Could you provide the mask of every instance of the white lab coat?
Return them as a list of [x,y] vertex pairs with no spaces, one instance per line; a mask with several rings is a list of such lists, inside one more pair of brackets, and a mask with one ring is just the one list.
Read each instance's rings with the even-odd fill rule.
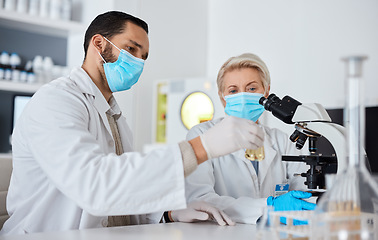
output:
[[184,174],[181,153],[177,144],[153,151],[146,155],[132,151],[132,134],[123,116],[117,121],[123,146],[125,153],[120,156],[116,155],[110,127],[105,112],[110,111],[120,111],[115,101],[111,108],[94,83],[82,68],[72,70],[70,76],[57,79],[42,87],[33,97],[18,120],[13,135],[13,170],[7,200],[7,209],[10,217],[2,229],[1,234],[19,234],[36,232],[105,227],[108,215],[136,215],[156,212],[156,214],[131,217],[134,224],[159,221],[164,210],[186,208]]
[[[241,223],[254,224],[263,213],[263,209],[266,205],[266,197],[273,196],[276,184],[290,183],[290,189],[305,190],[304,178],[300,177],[293,177],[293,173],[300,173],[305,172],[310,168],[305,163],[283,162],[280,157],[285,154],[290,155],[300,155],[301,153],[295,147],[286,134],[277,129],[271,129],[263,126],[265,134],[264,146],[265,152],[265,159],[259,163],[258,176],[250,161],[245,158],[245,150],[240,150],[228,155],[207,161],[200,165],[195,172],[186,178],[186,194],[188,202],[196,200],[202,200],[210,203],[222,210],[231,217],[234,221]],[[217,119],[212,121],[202,123],[192,128],[188,133],[187,140],[192,139],[204,132],[223,119]]]

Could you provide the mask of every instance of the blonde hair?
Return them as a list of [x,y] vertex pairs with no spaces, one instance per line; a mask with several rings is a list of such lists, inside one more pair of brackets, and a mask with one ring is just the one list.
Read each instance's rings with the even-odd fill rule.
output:
[[223,93],[224,88],[223,83],[223,78],[226,73],[233,70],[238,69],[249,68],[253,68],[259,71],[265,91],[267,90],[270,85],[270,74],[268,69],[266,65],[261,59],[261,58],[254,54],[250,53],[244,53],[244,54],[234,57],[229,58],[222,66],[219,71],[218,73],[217,80],[218,92]]

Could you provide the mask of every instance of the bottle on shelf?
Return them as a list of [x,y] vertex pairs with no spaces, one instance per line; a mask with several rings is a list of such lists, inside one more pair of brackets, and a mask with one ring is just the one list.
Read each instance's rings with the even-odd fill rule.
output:
[[5,0],[4,5],[4,9],[10,11],[14,11],[15,9],[15,0]]
[[21,59],[17,53],[12,53],[9,60],[9,65],[10,63],[12,73],[11,74],[11,80],[15,82],[18,82],[20,79],[21,68],[20,67],[21,63]]
[[25,68],[21,68],[20,73],[20,75],[19,82],[26,83],[27,83],[28,72],[27,72]]
[[29,15],[33,15],[34,16],[39,15],[39,0],[29,0],[29,7],[28,11]]
[[72,1],[70,0],[63,0],[62,5],[61,12],[61,16],[62,20],[66,21],[70,21],[71,19],[72,3]]
[[3,80],[4,79],[5,71],[5,67],[0,61],[0,80]]
[[43,77],[43,83],[44,83],[48,82],[52,80],[52,70],[54,66],[53,60],[49,57],[45,56],[42,63]]
[[27,2],[29,1],[25,0],[17,0],[17,6],[16,8],[17,12],[22,13],[26,13],[27,11]]
[[52,19],[61,19],[61,13],[62,1],[60,0],[50,0],[49,17]]
[[35,75],[35,82],[42,83],[40,82],[44,82],[43,73],[43,60],[42,56],[38,55],[34,57],[32,64],[32,68]]
[[25,69],[27,73],[27,77],[26,80],[27,83],[31,83],[32,84],[36,82],[36,79],[35,74],[33,68],[33,62],[29,60],[29,62],[28,60],[25,66]]
[[12,70],[10,66],[11,65],[6,65],[5,68],[4,76],[4,80],[9,81],[11,80],[12,74]]
[[[2,52],[0,55],[0,80],[6,79],[5,78],[5,74],[6,64],[5,64],[7,60],[6,61],[7,55],[6,57],[7,53],[6,52]],[[9,59],[9,56],[8,57]]]
[[5,51],[3,51],[0,56],[0,63],[2,64],[3,68],[3,76],[2,80],[10,80],[11,78],[11,73],[12,73],[9,61],[10,61],[10,57],[8,53]]
[[40,0],[39,5],[39,16],[43,18],[48,17],[49,15],[49,7],[50,1],[48,0]]

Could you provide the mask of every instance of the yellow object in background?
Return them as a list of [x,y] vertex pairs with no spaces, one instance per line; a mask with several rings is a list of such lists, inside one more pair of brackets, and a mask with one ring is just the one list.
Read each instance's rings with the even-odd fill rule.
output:
[[156,139],[155,139],[157,143],[165,143],[166,141],[166,122],[167,102],[167,95],[165,91],[162,91],[163,88],[166,88],[167,84],[165,83],[159,83],[158,85],[157,98],[157,102],[156,131]]
[[193,92],[186,97],[181,107],[181,118],[182,122],[187,129],[191,129],[194,126],[200,123],[211,120],[214,115],[214,106],[212,101],[209,96],[202,92]]

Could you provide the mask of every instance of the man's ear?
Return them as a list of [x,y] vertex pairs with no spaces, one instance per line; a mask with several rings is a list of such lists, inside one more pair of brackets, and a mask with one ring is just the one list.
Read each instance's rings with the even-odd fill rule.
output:
[[106,41],[100,34],[96,34],[92,37],[91,42],[92,44],[99,53],[102,53],[105,49],[106,45],[105,41]]

